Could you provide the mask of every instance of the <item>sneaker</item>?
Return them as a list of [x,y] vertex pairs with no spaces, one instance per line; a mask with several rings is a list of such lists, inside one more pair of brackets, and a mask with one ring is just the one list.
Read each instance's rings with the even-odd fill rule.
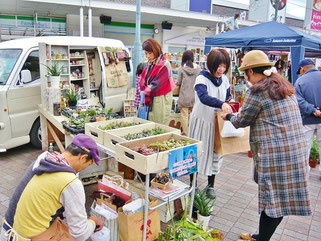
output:
[[209,198],[214,199],[216,198],[216,194],[214,188],[211,187],[207,189],[206,194]]

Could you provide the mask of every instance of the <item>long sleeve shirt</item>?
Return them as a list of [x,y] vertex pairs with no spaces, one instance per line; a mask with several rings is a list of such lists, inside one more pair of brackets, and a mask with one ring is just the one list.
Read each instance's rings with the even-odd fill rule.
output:
[[78,179],[70,184],[63,192],[61,198],[61,203],[65,210],[64,215],[66,219],[67,225],[68,225],[70,234],[74,237],[76,241],[84,241],[88,239],[94,232],[96,225],[94,221],[87,219],[87,214],[85,208],[85,194],[83,186],[80,180]]
[[[202,84],[199,84],[195,86],[195,89],[200,100],[202,104],[216,108],[221,108],[224,102],[218,99],[219,98],[212,97],[208,95],[207,87],[206,86]],[[229,89],[228,87],[226,97],[226,101],[231,99],[230,87]]]
[[295,85],[296,93],[296,97],[300,108],[303,124],[304,125],[317,124],[321,123],[321,118],[313,115],[313,114],[317,109],[318,107],[321,108],[321,96],[320,92],[321,86],[321,72],[315,69],[310,69],[302,76],[296,81]]

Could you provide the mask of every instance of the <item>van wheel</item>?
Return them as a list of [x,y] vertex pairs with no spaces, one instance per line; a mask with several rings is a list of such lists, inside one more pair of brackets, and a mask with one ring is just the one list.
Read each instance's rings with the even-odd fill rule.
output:
[[37,118],[37,119],[34,123],[30,132],[30,141],[36,148],[40,149],[42,148],[41,135],[40,118]]

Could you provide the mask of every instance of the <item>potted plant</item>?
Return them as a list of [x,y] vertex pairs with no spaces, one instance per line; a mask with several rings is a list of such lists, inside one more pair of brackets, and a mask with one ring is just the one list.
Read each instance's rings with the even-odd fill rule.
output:
[[310,151],[309,166],[312,168],[316,168],[319,160],[319,154],[318,145],[316,139],[317,138],[314,138],[313,143],[313,144]]
[[210,220],[211,215],[213,215],[213,210],[215,199],[211,199],[207,196],[206,192],[209,187],[207,185],[203,190],[199,191],[199,190],[196,191],[194,199],[194,205],[197,210],[197,218],[200,224],[201,222],[204,228],[208,228],[208,224]]
[[[202,227],[199,223],[195,222],[187,216],[187,208],[185,208],[182,218],[178,221],[174,221],[172,214],[171,217],[172,224],[167,226],[165,230],[160,232],[157,241],[176,241],[199,240],[218,241],[224,239],[224,234],[220,231],[214,228],[206,228]],[[185,198],[185,207],[188,207],[188,203]],[[171,215],[170,207],[169,204],[169,211]]]
[[51,81],[51,87],[59,88],[60,80],[60,75],[62,72],[62,68],[64,67],[58,67],[57,63],[53,63],[51,67],[47,65],[45,65],[46,68],[48,72],[49,78],[50,83]]
[[72,85],[67,89],[66,96],[66,97],[68,101],[70,107],[72,107],[76,106],[77,102],[77,101],[79,98],[79,92],[75,89],[74,85]]

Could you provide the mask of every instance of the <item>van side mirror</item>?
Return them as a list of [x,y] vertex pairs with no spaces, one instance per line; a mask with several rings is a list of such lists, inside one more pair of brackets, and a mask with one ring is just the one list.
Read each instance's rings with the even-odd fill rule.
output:
[[24,84],[26,84],[32,81],[31,72],[27,69],[25,69],[21,71],[21,78],[20,82]]

